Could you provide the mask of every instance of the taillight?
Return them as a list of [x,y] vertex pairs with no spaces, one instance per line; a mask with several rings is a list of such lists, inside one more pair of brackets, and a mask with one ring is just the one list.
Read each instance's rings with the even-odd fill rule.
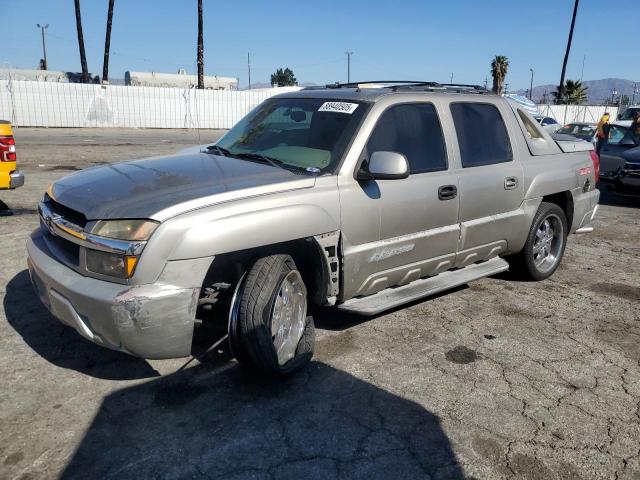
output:
[[594,169],[595,180],[596,184],[599,180],[600,172],[600,162],[598,154],[594,150],[590,150],[589,152],[592,160]]
[[15,141],[13,136],[0,136],[0,161],[12,162],[16,161],[16,152]]

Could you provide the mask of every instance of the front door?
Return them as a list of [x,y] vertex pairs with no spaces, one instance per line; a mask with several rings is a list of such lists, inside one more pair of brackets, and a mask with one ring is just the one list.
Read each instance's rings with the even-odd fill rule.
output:
[[428,103],[407,103],[390,106],[381,114],[362,154],[362,162],[365,169],[367,160],[374,151],[391,151],[403,154],[409,162],[410,174],[408,178],[396,180],[378,180],[358,181],[351,179],[340,184],[345,282],[343,299],[372,294],[390,286],[402,284],[449,269],[453,266],[459,234],[458,215],[457,176],[449,170],[442,130],[435,105]]

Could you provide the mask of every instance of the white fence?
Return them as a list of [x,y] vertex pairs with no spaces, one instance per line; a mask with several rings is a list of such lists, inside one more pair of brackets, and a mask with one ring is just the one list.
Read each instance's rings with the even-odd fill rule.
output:
[[575,122],[584,122],[597,123],[602,115],[606,112],[609,112],[613,122],[617,117],[618,111],[618,107],[600,106],[563,105],[562,105],[538,105],[538,109],[541,115],[551,117],[555,119],[560,123],[565,124]]
[[85,84],[0,80],[0,119],[10,120],[15,126],[50,127],[119,127],[142,128],[230,128],[254,107],[267,98],[279,93],[299,89],[293,87],[240,91],[204,90],[154,87],[108,86]]
[[[56,127],[118,127],[141,128],[230,128],[259,103],[275,94],[299,89],[294,87],[239,91],[204,90],[154,87],[125,86],[5,80],[0,80],[0,119],[10,120],[15,126]],[[597,122],[604,111],[609,111],[613,119],[617,117],[618,107],[589,106],[538,105],[538,109],[542,115],[552,117],[562,124],[576,121],[583,122]]]

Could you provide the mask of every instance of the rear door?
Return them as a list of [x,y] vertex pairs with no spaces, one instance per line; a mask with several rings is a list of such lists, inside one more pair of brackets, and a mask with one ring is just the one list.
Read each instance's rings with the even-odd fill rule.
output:
[[[469,102],[456,102],[449,104],[458,142],[461,167],[458,171],[459,180],[460,210],[459,217],[461,230],[459,248],[455,262],[455,267],[462,267],[478,261],[494,257],[507,250],[509,234],[514,228],[521,228],[521,217],[524,213],[520,208],[524,199],[523,180],[523,167],[514,158],[514,149],[501,110],[493,103]],[[510,113],[504,108],[504,114]]]

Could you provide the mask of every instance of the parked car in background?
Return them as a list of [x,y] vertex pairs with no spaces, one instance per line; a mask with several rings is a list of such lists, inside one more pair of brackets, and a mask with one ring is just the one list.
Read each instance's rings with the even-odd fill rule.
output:
[[542,127],[550,133],[556,132],[555,131],[562,126],[552,117],[538,116],[534,116],[534,117]]
[[15,141],[13,134],[11,123],[0,119],[0,190],[18,188],[24,184],[24,174],[17,169],[16,161],[17,157]]
[[214,145],[201,152],[131,161],[83,170],[51,184],[39,205],[40,224],[27,241],[29,271],[37,294],[52,314],[93,342],[145,358],[173,358],[191,354],[195,330],[227,332],[232,353],[241,362],[270,374],[287,374],[310,362],[314,346],[314,326],[309,305],[326,306],[361,315],[372,315],[510,268],[535,281],[549,278],[559,266],[569,234],[590,232],[598,204],[597,158],[589,142],[555,142],[520,105],[476,87],[407,82],[378,87],[339,85],[283,94],[264,100]]
[[555,131],[556,134],[565,134],[591,142],[596,144],[596,136],[597,124],[593,123],[577,122],[575,123],[571,123],[564,126]]
[[617,119],[614,124],[623,126],[630,127],[633,117],[636,112],[640,112],[640,106],[629,106],[625,110],[618,114]]
[[602,146],[600,153],[601,176],[599,180],[607,185],[609,190],[622,195],[640,195],[640,146],[628,127],[612,123],[608,142]]

